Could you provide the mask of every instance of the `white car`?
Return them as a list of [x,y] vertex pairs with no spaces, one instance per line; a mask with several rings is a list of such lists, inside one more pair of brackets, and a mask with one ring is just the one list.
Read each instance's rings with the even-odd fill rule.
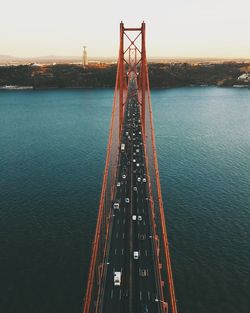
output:
[[138,182],[141,182],[141,178],[139,176],[137,179]]
[[117,182],[117,187],[120,187],[121,183],[119,182]]
[[136,215],[132,215],[132,220],[135,221],[136,221]]
[[142,221],[142,216],[139,215],[138,217],[138,221]]
[[133,254],[133,258],[136,260],[140,259],[139,258],[139,251],[134,251]]
[[141,181],[146,182],[146,178],[142,178],[144,179]]
[[130,199],[129,198],[125,198],[125,202],[128,203],[130,202]]
[[122,178],[125,179],[126,177],[125,173],[124,175],[123,173]]
[[119,202],[115,202],[113,205],[114,210],[119,210],[120,208],[119,206]]
[[136,159],[133,159],[134,164],[136,161]]
[[133,188],[134,191],[137,191],[137,187],[135,185]]
[[136,163],[136,166],[139,167],[141,165],[138,163]]

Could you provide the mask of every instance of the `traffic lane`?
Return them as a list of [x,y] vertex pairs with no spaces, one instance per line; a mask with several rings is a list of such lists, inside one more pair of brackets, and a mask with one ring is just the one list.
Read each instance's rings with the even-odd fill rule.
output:
[[[121,221],[125,221],[124,217],[125,209],[122,214],[122,212],[115,214],[114,219],[114,225],[113,230],[114,232],[112,240],[111,238],[110,255],[110,265],[108,273],[108,279],[107,277],[108,282],[106,288],[106,293],[109,294],[110,289],[110,299],[112,303],[116,307],[115,303],[122,303],[123,288],[117,289],[112,287],[119,287],[114,285],[113,278],[113,272],[122,270],[123,266],[125,267],[123,255],[124,251],[124,245],[121,245],[121,240],[124,239],[125,231],[120,225]],[[118,242],[118,245],[115,244],[114,239],[114,235],[118,241],[119,236],[119,232],[122,233],[122,237]],[[123,195],[118,193],[116,196],[116,200]],[[122,206],[126,207],[126,204],[122,201],[120,201]],[[124,156],[121,161],[122,165],[124,161]],[[124,277],[128,276],[124,272],[123,271]],[[121,175],[121,166],[120,169],[120,177]],[[125,227],[126,223],[122,223]],[[109,307],[108,301],[106,303]],[[114,268],[118,266],[118,269]]]
[[[152,265],[151,270],[149,273],[148,282],[149,282],[149,286],[154,286],[154,290],[153,294],[156,296],[152,298],[153,302],[150,302],[153,309],[158,310],[158,306],[155,302],[154,299],[156,298],[157,294],[157,290],[156,285],[157,287],[156,277],[155,266],[153,266]],[[147,240],[147,248],[150,252],[152,257],[152,262],[149,263],[149,266],[154,264],[153,254],[154,252],[152,240],[154,239],[149,239],[151,240]],[[148,218],[148,221],[150,218],[150,211],[149,213],[150,207],[148,201],[144,201],[146,209],[145,213]],[[147,233],[151,234],[151,225],[149,224],[147,225],[146,223],[146,229]],[[154,284],[151,283],[154,281]]]
[[145,234],[146,234],[146,239],[140,242],[141,257],[140,262],[140,266],[142,269],[146,269],[148,273],[148,277],[139,278],[140,282],[139,287],[141,291],[141,296],[140,301],[147,305],[150,311],[158,308],[154,304],[154,300],[156,296],[156,284],[154,272],[154,265],[152,245],[150,244],[150,240],[148,239],[150,231],[149,222],[149,216],[141,212],[143,219],[148,221],[144,224],[142,220],[139,225],[139,232]]

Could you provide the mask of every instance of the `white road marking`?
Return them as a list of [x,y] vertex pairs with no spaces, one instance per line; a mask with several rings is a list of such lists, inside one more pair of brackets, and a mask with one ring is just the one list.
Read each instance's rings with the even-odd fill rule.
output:
[[119,220],[118,218],[117,223],[119,226]]
[[150,291],[148,291],[148,300],[150,300]]
[[147,257],[147,250],[145,250],[145,254]]
[[117,253],[117,249],[113,250],[115,251],[115,256]]
[[124,253],[124,249],[122,249],[122,256]]
[[120,293],[119,297],[121,300],[121,290],[120,288]]
[[111,291],[111,299],[113,299],[113,288]]
[[142,292],[140,290],[140,302],[142,299]]
[[123,232],[123,240],[125,236],[125,235]]

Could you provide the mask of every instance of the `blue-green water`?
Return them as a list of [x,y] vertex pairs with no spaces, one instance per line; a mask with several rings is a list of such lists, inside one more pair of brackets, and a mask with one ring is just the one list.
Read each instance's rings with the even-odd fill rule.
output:
[[[113,94],[112,90],[56,90],[52,91],[0,91],[0,312],[7,313],[81,313],[91,246],[95,225],[104,165],[109,124]],[[152,96],[159,165],[166,213],[178,307],[180,313],[249,313],[250,309],[250,99],[250,90],[209,88],[185,88],[153,91]]]

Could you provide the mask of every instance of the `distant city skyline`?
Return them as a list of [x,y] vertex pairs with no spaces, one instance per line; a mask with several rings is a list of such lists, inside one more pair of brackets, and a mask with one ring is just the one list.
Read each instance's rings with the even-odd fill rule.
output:
[[249,38],[250,22],[249,16],[250,6],[249,0],[240,0],[236,2],[231,0],[192,0],[188,1],[182,0],[171,1],[157,0],[151,2],[129,0],[122,6],[114,0],[107,0],[103,2],[92,1],[87,3],[81,0],[73,0],[69,3],[62,2],[57,0],[52,1],[44,0],[41,6],[39,1],[24,0],[20,1],[14,0],[10,2],[5,1],[1,6],[0,33],[0,55],[9,55],[17,57],[37,57],[50,55],[65,56],[82,56],[82,46],[87,45],[89,58],[94,57],[107,57],[112,58],[117,57],[119,45],[119,24],[121,19],[127,27],[138,27],[144,19],[146,23],[147,49],[148,57],[155,58],[250,58],[250,42]]

